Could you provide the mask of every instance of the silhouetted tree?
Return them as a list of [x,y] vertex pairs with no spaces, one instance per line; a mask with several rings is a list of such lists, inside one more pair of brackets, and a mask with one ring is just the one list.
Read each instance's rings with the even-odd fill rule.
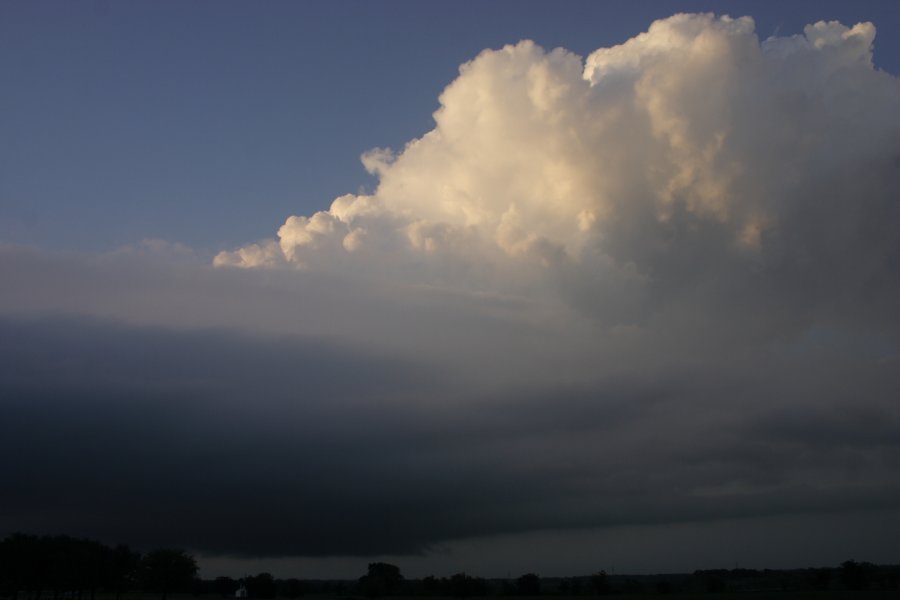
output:
[[816,569],[812,569],[810,575],[810,585],[814,590],[821,591],[827,590],[832,576],[832,569],[828,568],[820,568]]
[[292,599],[300,597],[305,592],[305,585],[301,580],[294,578],[278,581],[278,592],[277,596]]
[[532,596],[539,595],[541,590],[541,581],[539,576],[533,573],[528,573],[519,577],[516,581],[516,591],[518,595]]
[[591,586],[596,594],[603,595],[610,593],[611,589],[608,576],[605,570],[594,573],[591,577]]
[[68,555],[68,564],[75,574],[76,588],[80,591],[89,591],[90,599],[94,600],[97,589],[108,585],[113,553],[112,549],[95,541],[62,537],[52,538],[53,543],[62,549],[63,553]]
[[847,589],[854,590],[862,590],[869,587],[873,573],[877,571],[877,567],[871,563],[865,562],[859,563],[853,560],[848,560],[841,564],[840,578],[843,584]]
[[110,562],[108,574],[108,584],[111,589],[115,591],[116,596],[116,600],[120,600],[122,594],[133,588],[136,583],[141,558],[139,553],[131,551],[128,546],[120,544],[113,549],[110,554]]
[[29,591],[33,600],[39,600],[45,591],[52,591],[53,600],[58,600],[60,594],[81,597],[83,592],[88,592],[92,600],[97,590],[116,591],[117,596],[133,582],[138,557],[123,546],[114,549],[95,541],[64,536],[37,536],[21,534],[15,534],[0,541],[0,591],[16,598],[19,591]]
[[233,597],[235,592],[239,586],[238,582],[233,578],[225,576],[220,576],[215,579],[214,584],[214,589],[222,598]]
[[422,588],[425,593],[429,594],[433,594],[438,592],[440,587],[440,583],[438,579],[433,575],[429,575],[422,579]]
[[456,597],[463,598],[486,595],[487,591],[487,582],[483,579],[470,576],[463,572],[452,575],[447,584],[447,591],[452,595]]
[[[726,591],[726,581],[720,577],[713,575],[707,575],[705,582],[706,591],[712,593],[721,593]],[[782,589],[784,589],[784,584],[782,584]]]
[[160,592],[162,600],[166,600],[168,593],[174,591],[182,591],[190,589],[198,569],[194,558],[181,550],[163,549],[150,552],[142,558],[140,568],[143,582],[147,589]]
[[257,575],[246,578],[246,585],[249,597],[253,598],[269,600],[275,598],[276,594],[276,586],[274,578],[270,573],[264,572]]
[[359,578],[359,582],[364,592],[370,597],[389,595],[397,592],[403,584],[404,579],[398,567],[391,564],[378,562],[369,564],[367,574]]
[[580,595],[582,591],[583,585],[582,578],[573,578],[571,582],[571,586],[570,588],[571,594],[576,595]]
[[21,591],[38,589],[38,581],[40,577],[39,540],[36,536],[19,533],[15,533],[0,542],[0,579],[14,600],[18,597],[18,593]]

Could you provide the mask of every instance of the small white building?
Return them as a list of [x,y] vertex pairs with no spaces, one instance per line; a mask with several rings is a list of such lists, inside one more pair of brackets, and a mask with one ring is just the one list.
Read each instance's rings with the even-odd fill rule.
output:
[[242,585],[236,590],[235,594],[235,598],[239,598],[244,599],[248,597],[248,594],[246,586]]

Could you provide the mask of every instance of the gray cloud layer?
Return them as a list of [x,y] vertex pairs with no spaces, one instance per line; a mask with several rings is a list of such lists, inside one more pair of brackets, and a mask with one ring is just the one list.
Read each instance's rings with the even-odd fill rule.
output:
[[141,545],[182,544],[211,554],[272,555],[326,555],[418,552],[444,540],[556,527],[566,528],[707,520],[731,517],[896,507],[900,497],[895,475],[900,455],[900,419],[893,394],[900,382],[895,366],[828,352],[814,358],[747,356],[741,370],[689,373],[638,372],[581,386],[551,385],[475,397],[425,366],[389,360],[305,338],[270,340],[216,332],[188,333],[59,318],[2,322],[2,397],[6,397],[0,443],[7,462],[0,528],[29,528],[126,539]]
[[195,259],[189,249],[156,242],[95,257],[62,257],[16,247],[0,247],[0,399],[0,458],[6,477],[0,508],[0,530],[19,528],[126,540],[138,545],[181,544],[212,555],[311,556],[426,552],[448,540],[531,531],[898,509],[900,453],[900,330],[895,308],[900,305],[900,85],[895,77],[871,68],[872,26],[818,23],[799,36],[758,42],[750,20],[679,15],[616,48],[598,50],[584,61],[560,49],[549,53],[528,42],[480,54],[443,93],[436,128],[398,153],[377,149],[363,159],[381,183],[374,195],[339,197],[327,212],[289,218],[275,239],[218,255],[215,268]]

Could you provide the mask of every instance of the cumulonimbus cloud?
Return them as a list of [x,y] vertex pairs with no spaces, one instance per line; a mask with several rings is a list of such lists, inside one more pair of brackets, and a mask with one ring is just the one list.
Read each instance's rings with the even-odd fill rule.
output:
[[[900,81],[872,66],[874,26],[817,22],[800,35],[758,41],[751,19],[678,14],[621,45],[581,57],[526,42],[479,54],[443,92],[435,128],[401,150],[375,149],[362,158],[379,183],[373,194],[341,196],[326,211],[289,217],[273,238],[216,256],[217,270],[164,243],[87,259],[0,246],[0,334],[0,398],[10,418],[0,423],[0,447],[34,457],[8,465],[10,489],[0,503],[0,530],[23,523],[58,533],[78,518],[80,536],[128,535],[137,544],[186,544],[212,554],[331,556],[425,551],[449,539],[531,531],[899,507],[900,412],[897,408],[900,286]],[[48,491],[51,481],[77,481],[93,492],[71,500]],[[108,481],[119,482],[118,494],[98,493]],[[239,537],[220,524],[247,523]]]
[[527,290],[559,296],[593,317],[612,323],[640,323],[668,311],[715,310],[748,315],[754,326],[779,332],[811,317],[855,317],[864,311],[881,319],[900,298],[896,273],[900,258],[899,210],[895,195],[900,186],[900,85],[896,78],[872,67],[874,25],[817,22],[798,35],[758,41],[752,19],[680,14],[652,24],[648,31],[618,46],[596,50],[584,60],[560,48],[549,52],[528,41],[485,52],[460,68],[460,75],[441,95],[435,128],[397,152],[379,148],[363,154],[363,164],[380,181],[373,195],[342,195],[326,211],[288,218],[274,238],[217,255],[215,265],[247,267],[295,266],[316,270],[366,270],[396,281],[443,284],[468,290]]

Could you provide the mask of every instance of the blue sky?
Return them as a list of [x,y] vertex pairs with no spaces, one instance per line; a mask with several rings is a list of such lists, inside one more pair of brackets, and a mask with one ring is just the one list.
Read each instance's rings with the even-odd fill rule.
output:
[[0,241],[60,250],[97,252],[151,238],[187,244],[205,255],[271,235],[272,226],[291,214],[305,214],[327,207],[334,197],[376,184],[359,164],[360,153],[377,146],[397,149],[432,128],[439,92],[456,77],[458,66],[483,50],[529,38],[548,49],[561,46],[583,56],[600,47],[617,44],[646,29],[651,21],[677,12],[706,11],[755,17],[758,36],[797,34],[807,22],[836,19],[849,25],[870,19],[876,26],[875,64],[896,74],[900,69],[900,5],[895,2],[484,2],[391,2],[59,2],[6,2],[0,9],[0,67],[4,90],[0,114]]

